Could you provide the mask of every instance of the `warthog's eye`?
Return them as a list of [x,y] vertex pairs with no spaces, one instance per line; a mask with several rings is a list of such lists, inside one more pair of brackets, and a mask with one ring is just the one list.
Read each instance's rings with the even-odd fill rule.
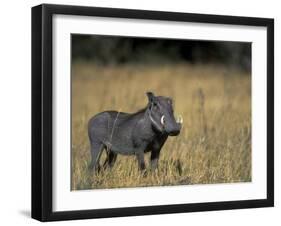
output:
[[162,115],[161,120],[161,124],[164,125],[165,123],[165,117],[166,116]]
[[159,104],[156,103],[153,105],[153,109],[157,111],[161,108],[160,107]]

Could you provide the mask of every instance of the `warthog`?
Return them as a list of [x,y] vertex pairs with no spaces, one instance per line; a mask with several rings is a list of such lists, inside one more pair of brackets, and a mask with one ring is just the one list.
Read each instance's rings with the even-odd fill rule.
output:
[[159,156],[162,147],[169,136],[177,136],[180,132],[183,120],[181,116],[175,121],[172,99],[164,96],[156,96],[151,92],[147,92],[148,101],[148,105],[143,109],[133,114],[114,111],[105,111],[96,115],[89,120],[88,127],[88,131],[91,147],[91,158],[92,156],[91,167],[94,172],[100,169],[99,160],[103,150],[106,149],[107,157],[103,165],[104,168],[113,166],[117,158],[117,154],[130,155],[136,155],[137,157],[139,169],[144,170],[145,168],[144,153],[151,152],[151,169],[153,170],[157,169]]

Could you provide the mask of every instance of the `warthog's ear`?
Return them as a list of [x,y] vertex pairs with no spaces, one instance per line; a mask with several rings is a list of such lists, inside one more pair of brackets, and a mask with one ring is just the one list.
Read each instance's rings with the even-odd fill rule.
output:
[[154,94],[152,92],[148,92],[146,93],[148,98],[149,103],[153,103],[155,95],[154,97]]

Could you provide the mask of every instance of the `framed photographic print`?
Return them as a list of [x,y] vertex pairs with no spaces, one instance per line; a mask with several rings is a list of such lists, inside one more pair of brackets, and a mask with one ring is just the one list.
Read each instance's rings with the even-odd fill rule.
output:
[[43,4],[32,8],[32,217],[41,221],[47,221],[126,216],[247,208],[274,206],[274,39],[274,19],[136,10]]

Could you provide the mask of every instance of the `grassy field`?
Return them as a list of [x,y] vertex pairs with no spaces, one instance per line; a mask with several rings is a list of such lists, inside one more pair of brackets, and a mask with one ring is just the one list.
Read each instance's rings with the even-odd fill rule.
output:
[[[134,65],[101,67],[90,64],[76,62],[72,66],[72,178],[72,190],[86,189],[164,185],[247,182],[251,181],[251,77],[241,72],[227,69],[221,66],[209,65],[184,65],[138,66]],[[112,170],[103,171],[94,176],[88,168],[90,161],[89,141],[87,131],[88,120],[97,113],[106,110],[117,110],[125,112],[135,112],[147,105],[147,99],[145,92],[152,91],[157,95],[173,97],[175,104],[175,114],[182,114],[184,121],[183,127],[179,136],[169,138],[161,151],[158,170],[153,173],[149,172],[144,178],[138,170],[137,163],[135,156],[124,156],[118,155],[116,163]],[[149,167],[149,152],[146,156],[146,163]],[[105,160],[105,152],[100,161]]]

